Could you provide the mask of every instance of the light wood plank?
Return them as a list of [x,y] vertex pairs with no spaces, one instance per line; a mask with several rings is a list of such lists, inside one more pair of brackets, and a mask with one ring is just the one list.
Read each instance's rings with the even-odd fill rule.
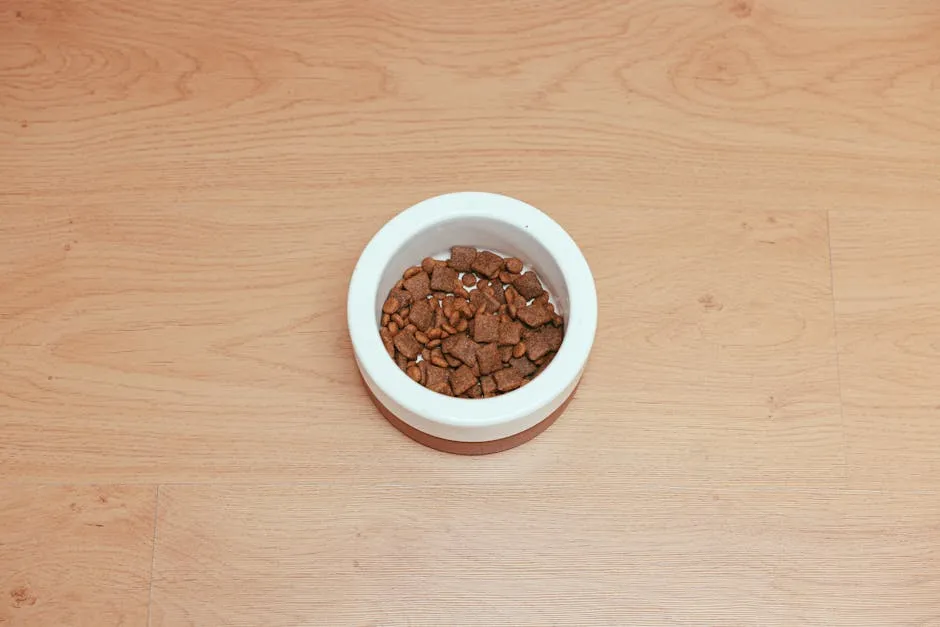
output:
[[81,195],[129,205],[170,189],[185,197],[210,189],[237,207],[244,193],[303,194],[308,207],[358,209],[361,197],[421,197],[453,189],[480,188],[615,213],[627,206],[788,210],[831,207],[931,209],[940,189],[934,160],[940,137],[940,100],[937,96],[940,6],[932,0],[861,2],[854,0],[667,0],[504,3],[496,0],[399,3],[379,0],[256,3],[212,0],[194,4],[183,0],[49,0],[12,5],[0,14],[0,169],[7,203],[34,193],[68,204]]
[[873,487],[940,488],[940,271],[940,214],[900,213],[864,216],[850,212],[834,212],[832,216],[833,259],[843,392],[849,448],[850,477],[855,485]]
[[0,332],[8,348],[0,354],[6,472],[27,481],[168,481],[256,480],[501,482],[546,475],[573,480],[596,473],[620,475],[637,484],[842,485],[844,459],[835,365],[825,215],[815,213],[632,211],[620,229],[610,229],[608,219],[561,206],[546,208],[577,234],[594,269],[600,296],[600,330],[587,375],[567,415],[546,434],[523,449],[485,460],[463,460],[420,449],[387,426],[365,397],[351,356],[342,301],[348,274],[369,234],[356,222],[280,204],[259,217],[242,211],[194,213],[151,205],[144,208],[20,215],[11,230],[22,235],[4,262],[13,271],[0,286],[12,299],[0,304]]
[[151,486],[129,487],[109,485],[91,486],[31,486],[0,483],[0,625],[7,627],[35,626],[142,627],[147,626],[150,578],[152,561],[156,488]]
[[936,523],[940,515],[940,499],[861,492],[839,494],[779,491],[632,491],[617,483],[586,480],[582,485],[524,482],[498,490],[482,487],[388,485],[372,488],[277,486],[178,486],[162,491],[152,609],[154,627],[264,624],[272,627],[307,624],[405,626],[584,625],[868,625],[935,626],[940,615],[940,555],[937,551]]

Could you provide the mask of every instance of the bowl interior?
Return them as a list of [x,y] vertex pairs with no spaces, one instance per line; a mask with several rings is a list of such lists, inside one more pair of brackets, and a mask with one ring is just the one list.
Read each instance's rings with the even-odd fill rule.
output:
[[518,257],[530,268],[535,270],[552,297],[557,312],[565,316],[570,310],[569,291],[561,269],[553,255],[525,226],[521,228],[492,218],[481,216],[469,216],[450,219],[417,232],[404,239],[399,246],[390,256],[381,274],[375,299],[375,312],[376,326],[380,322],[382,306],[389,292],[408,267],[419,264],[424,257],[449,258],[450,246],[461,245],[490,250],[501,255]]

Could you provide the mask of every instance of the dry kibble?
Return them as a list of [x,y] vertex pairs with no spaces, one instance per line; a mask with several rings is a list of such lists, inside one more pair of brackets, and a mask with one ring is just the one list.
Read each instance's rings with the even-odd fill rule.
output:
[[499,346],[498,349],[501,361],[508,362],[512,359],[513,355],[513,347],[509,346]]
[[513,283],[513,286],[519,294],[527,300],[530,300],[539,297],[544,291],[536,273],[532,271],[520,275]]
[[391,295],[385,302],[382,309],[385,314],[391,314],[397,312],[401,305],[401,304],[397,298]]
[[457,272],[453,269],[447,266],[437,266],[432,273],[430,281],[430,289],[442,292],[449,292],[454,289],[457,278]]
[[520,259],[516,258],[507,258],[505,264],[506,270],[513,274],[518,274],[522,272],[524,265]]
[[459,272],[469,272],[479,252],[473,247],[465,246],[455,246],[451,248],[451,257],[448,263],[450,267]]
[[431,351],[431,363],[436,366],[444,368],[450,367],[443,354],[439,348],[438,348]]
[[564,319],[554,308],[536,272],[524,270],[523,260],[514,257],[505,259],[495,253],[464,246],[454,246],[448,261],[427,257],[404,272],[383,303],[379,333],[386,350],[395,363],[415,382],[439,393],[464,398],[487,398],[517,389],[541,373],[560,348],[564,333]]

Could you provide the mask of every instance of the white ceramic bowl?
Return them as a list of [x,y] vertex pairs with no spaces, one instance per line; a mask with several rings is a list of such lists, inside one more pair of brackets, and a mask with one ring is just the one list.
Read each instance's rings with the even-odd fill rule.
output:
[[[388,222],[365,247],[354,270],[349,287],[347,308],[348,327],[357,363],[366,386],[386,416],[395,423],[395,417],[411,429],[401,429],[416,439],[415,432],[448,442],[469,443],[507,441],[556,416],[577,387],[592,347],[597,323],[597,300],[593,276],[585,259],[575,242],[557,223],[536,208],[516,199],[492,193],[464,192],[436,196],[412,206]],[[517,257],[534,268],[553,297],[557,311],[566,318],[564,343],[549,366],[526,386],[509,393],[487,399],[467,399],[450,397],[435,393],[412,381],[388,356],[378,333],[382,305],[392,287],[408,267],[418,264],[426,256],[446,258],[452,245],[467,245]]]

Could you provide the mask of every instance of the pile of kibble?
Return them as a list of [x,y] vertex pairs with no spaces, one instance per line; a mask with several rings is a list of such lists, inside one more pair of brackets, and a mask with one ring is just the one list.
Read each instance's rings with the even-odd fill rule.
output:
[[436,392],[466,398],[486,398],[517,389],[541,373],[561,346],[564,333],[564,320],[555,310],[548,293],[533,270],[524,271],[524,263],[516,258],[504,258],[492,252],[465,246],[453,246],[449,260],[425,258],[420,265],[409,268],[391,290],[382,308],[380,335],[387,351],[399,367],[415,381]]

